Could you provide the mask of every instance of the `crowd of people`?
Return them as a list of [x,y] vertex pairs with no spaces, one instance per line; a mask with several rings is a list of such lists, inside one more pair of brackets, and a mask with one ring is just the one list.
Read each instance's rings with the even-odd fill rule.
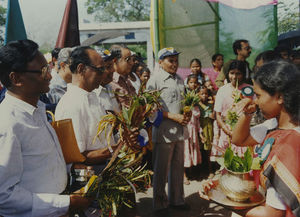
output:
[[[252,49],[247,40],[236,40],[233,44],[233,51],[237,58],[224,62],[224,56],[219,53],[212,55],[212,67],[204,69],[199,59],[195,58],[190,61],[190,75],[184,78],[177,74],[181,54],[172,47],[161,49],[158,53],[158,70],[151,72],[140,55],[136,54],[124,45],[112,45],[109,50],[98,50],[88,46],[80,46],[72,48],[55,48],[52,52],[52,59],[48,63],[36,43],[30,40],[12,41],[0,48],[0,115],[1,119],[0,128],[0,216],[61,216],[83,209],[88,217],[91,213],[87,209],[93,200],[76,194],[64,194],[65,189],[68,185],[68,175],[72,169],[79,167],[92,166],[97,175],[105,166],[107,161],[118,146],[119,136],[117,132],[112,135],[110,140],[113,145],[108,145],[105,134],[100,134],[99,139],[94,141],[97,130],[97,125],[106,112],[118,112],[129,107],[131,98],[143,90],[160,90],[160,101],[162,106],[155,116],[159,123],[152,126],[151,140],[153,144],[153,151],[146,158],[153,171],[153,209],[156,216],[170,217],[169,209],[189,210],[190,206],[184,201],[184,184],[189,185],[189,179],[186,173],[188,169],[203,163],[208,169],[207,180],[201,187],[200,195],[204,195],[211,186],[211,181],[218,169],[216,161],[223,156],[225,149],[230,146],[241,157],[246,150],[245,146],[253,146],[264,143],[269,138],[275,139],[265,159],[261,181],[266,190],[266,205],[249,210],[243,214],[247,216],[300,216],[300,171],[295,163],[300,159],[299,139],[300,99],[300,51],[293,51],[280,47],[260,53],[255,60],[255,64],[252,70],[246,59],[250,56]],[[55,120],[71,119],[79,151],[85,160],[81,163],[66,164],[58,138],[46,114],[46,109],[54,114]],[[241,99],[239,118],[234,128],[225,120],[236,101],[237,96]],[[183,111],[184,94],[192,93],[197,94],[199,101],[188,114]],[[129,145],[138,143],[139,129],[133,127],[128,136]],[[164,189],[168,182],[168,195]]]

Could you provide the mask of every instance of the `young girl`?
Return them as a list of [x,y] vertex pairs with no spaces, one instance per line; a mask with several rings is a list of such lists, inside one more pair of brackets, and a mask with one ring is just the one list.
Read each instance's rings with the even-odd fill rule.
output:
[[203,149],[205,153],[205,159],[208,166],[210,176],[211,174],[212,176],[212,172],[210,160],[210,154],[212,145],[213,137],[213,121],[214,119],[213,104],[210,103],[208,99],[208,90],[205,86],[201,86],[198,93],[200,100],[199,104],[200,112],[200,134],[201,142]]
[[[222,156],[222,153],[219,148],[225,150],[228,146],[230,142],[232,135],[232,130],[230,126],[225,122],[228,111],[231,109],[234,102],[234,94],[237,90],[236,91],[236,87],[238,83],[237,91],[239,91],[251,85],[245,83],[246,68],[246,64],[242,61],[234,60],[229,67],[228,73],[225,74],[226,80],[227,78],[228,83],[220,88],[217,93],[216,98],[214,109],[216,113],[216,119],[219,126],[221,130],[220,135],[218,146],[212,148],[212,156],[211,160],[216,160],[216,158]],[[242,155],[246,149],[244,148],[237,147],[232,144],[233,151],[240,155]]]
[[[199,108],[198,106],[194,106],[192,110],[192,115],[189,123],[187,124],[184,137],[184,165],[185,169],[184,178],[184,182],[185,184],[189,184],[189,180],[187,178],[186,174],[187,168],[191,168],[191,167],[201,163],[201,156],[199,139],[200,127],[200,121],[199,123],[200,113]],[[197,89],[198,85],[198,80],[196,75],[192,74],[188,76],[187,80],[187,84],[188,86],[187,91],[194,91]]]
[[[200,85],[204,85],[205,80],[209,80],[209,77],[205,74],[203,73],[201,69],[202,65],[200,60],[196,58],[195,58],[190,61],[190,66],[191,74],[195,74],[197,76],[198,82]],[[187,87],[187,80],[186,78],[185,82],[184,82]]]

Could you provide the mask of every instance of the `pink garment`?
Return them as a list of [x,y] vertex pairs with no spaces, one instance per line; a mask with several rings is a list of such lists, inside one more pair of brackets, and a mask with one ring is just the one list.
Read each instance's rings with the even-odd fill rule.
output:
[[[220,88],[219,91],[224,91],[225,89],[226,88],[226,92],[223,92],[223,96],[221,100],[222,100],[221,115],[224,119],[225,121],[225,118],[229,109],[230,109],[234,102],[234,100],[232,97],[233,91],[236,89],[230,84],[226,84],[227,88],[223,85],[224,88]],[[213,144],[211,155],[212,155],[211,159],[213,160],[217,157],[221,156],[225,153],[223,153],[219,150],[218,149],[220,148],[224,150],[229,146],[229,139],[228,135],[224,133],[224,132],[220,127],[220,134],[219,143],[216,145],[219,147],[215,147],[216,143],[214,146]],[[240,147],[236,146],[232,143],[231,146],[232,150],[240,156],[243,156],[244,153],[247,149],[247,147]],[[251,85],[244,83],[237,88],[240,90],[245,87]],[[231,88],[228,87],[230,86]]]
[[215,85],[215,81],[220,72],[215,71],[213,67],[209,68],[205,68],[202,70],[204,74],[205,73],[207,75],[212,82],[213,86],[215,90],[218,90],[218,88],[216,84]]
[[192,116],[190,121],[184,129],[184,167],[189,168],[187,167],[195,166],[201,163],[202,161],[200,149],[200,144],[199,139],[200,139],[199,135],[201,131],[200,124],[200,111],[198,106],[195,106],[192,111]]

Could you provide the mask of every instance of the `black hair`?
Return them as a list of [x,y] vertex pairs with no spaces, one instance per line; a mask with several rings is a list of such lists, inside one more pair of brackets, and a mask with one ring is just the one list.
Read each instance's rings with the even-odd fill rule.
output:
[[191,79],[195,78],[198,83],[198,76],[195,74],[191,74],[189,76],[188,74],[187,80],[187,84]]
[[255,58],[255,63],[256,63],[260,60],[262,59],[264,62],[265,63],[272,61],[276,59],[277,59],[277,57],[276,53],[272,50],[266,50],[268,51],[264,51],[257,55],[256,60]]
[[201,61],[197,58],[195,58],[191,60],[190,63],[190,68],[193,62],[197,62],[200,66],[201,68],[202,66]]
[[204,90],[205,89],[209,92],[208,88],[204,85],[200,85],[198,88],[198,92],[200,92],[200,90]]
[[219,53],[217,53],[212,56],[212,61],[215,62],[217,58],[217,57],[221,56],[224,57],[224,55]]
[[290,55],[292,50],[288,47],[284,45],[278,45],[278,46],[274,48],[274,52],[276,53],[279,58],[283,58],[281,56],[281,52],[287,52],[290,57]]
[[54,48],[51,52],[52,59],[53,58],[58,59],[58,55],[61,49],[62,48]]
[[245,80],[246,76],[246,70],[247,66],[245,62],[244,61],[234,60],[230,63],[228,70],[226,71],[225,72],[225,78],[226,78],[228,82],[230,82],[229,77],[229,72],[234,69],[238,69],[242,74],[243,76],[243,80]]
[[144,72],[146,71],[147,72],[150,74],[151,74],[150,70],[145,64],[142,69],[140,71],[139,75],[140,77],[143,73]]
[[81,63],[86,64],[91,64],[91,62],[87,52],[87,50],[95,50],[92,47],[88,46],[81,46],[76,48],[71,52],[70,57],[70,63],[69,67],[72,73],[76,73],[77,66]]
[[235,55],[239,54],[237,52],[237,50],[241,50],[242,48],[242,44],[241,46],[242,41],[244,43],[249,43],[248,40],[242,39],[238,40],[237,40],[234,42],[232,47],[235,54]]
[[111,46],[110,51],[113,56],[118,59],[120,59],[122,56],[122,49],[126,49],[130,50],[129,49],[125,44],[115,44]]
[[38,44],[31,40],[25,40],[11,41],[6,45],[0,48],[0,80],[3,85],[7,88],[11,88],[11,82],[9,76],[12,71],[22,73],[26,68],[28,63],[32,61],[39,51],[38,50],[39,47]]
[[283,99],[283,105],[287,113],[291,115],[292,121],[299,123],[300,119],[300,72],[295,65],[282,60],[280,61],[272,61],[263,65],[254,75],[254,81],[258,84],[260,88],[267,92],[269,95],[273,96],[277,93],[282,95]]

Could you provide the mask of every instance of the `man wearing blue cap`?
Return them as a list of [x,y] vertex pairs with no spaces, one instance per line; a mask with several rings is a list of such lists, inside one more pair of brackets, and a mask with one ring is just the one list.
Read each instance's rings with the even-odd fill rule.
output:
[[[180,114],[182,108],[182,104],[184,88],[183,80],[176,74],[178,67],[178,57],[179,53],[173,48],[164,48],[158,52],[160,69],[150,79],[147,84],[147,89],[154,89],[161,90],[161,98],[163,117],[161,124],[157,127],[153,127],[153,140],[154,144],[153,155],[153,167],[154,171],[153,184],[153,206],[156,216],[170,216],[168,206],[175,209],[188,210],[189,206],[184,203],[183,176],[184,172],[184,148],[183,127],[190,121],[190,116]],[[168,179],[168,199],[165,190],[165,186]]]

